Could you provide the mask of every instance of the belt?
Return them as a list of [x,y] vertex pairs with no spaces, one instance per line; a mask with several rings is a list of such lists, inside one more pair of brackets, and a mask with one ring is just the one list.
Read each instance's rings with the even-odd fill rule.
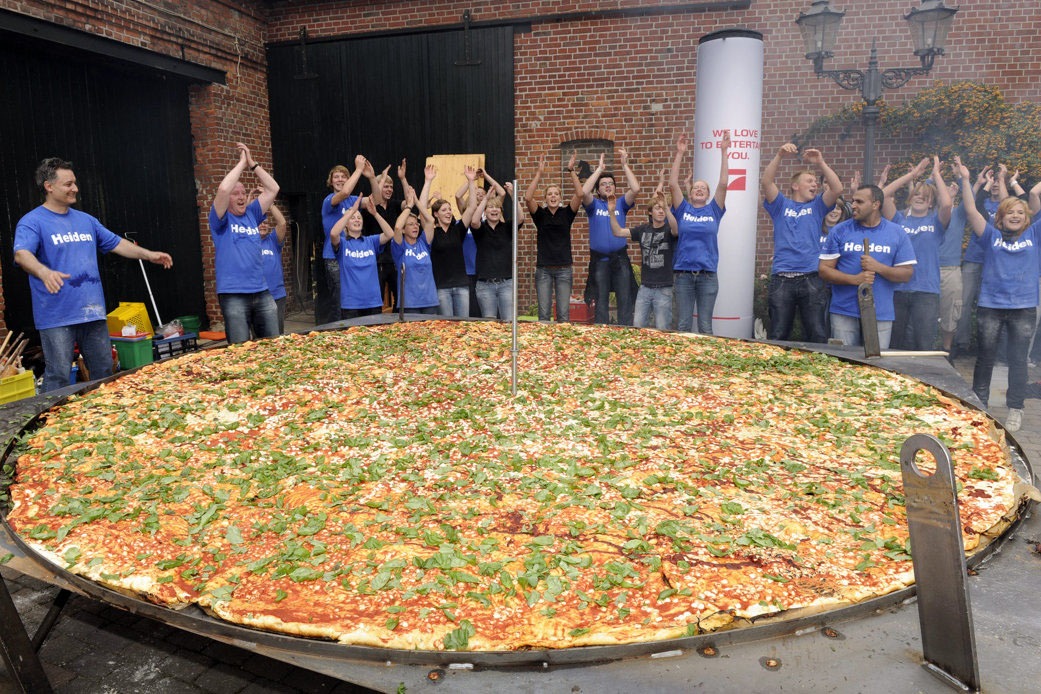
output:
[[646,283],[641,286],[651,289],[669,288],[673,287],[673,284],[648,284]]
[[513,279],[509,277],[503,278],[478,278],[478,281],[483,282],[497,283],[501,283],[506,282]]
[[717,273],[715,271],[705,270],[675,270],[674,273],[678,274],[703,275],[714,275]]
[[777,276],[788,279],[800,278],[816,276],[819,274],[815,271],[813,272],[781,272],[775,273]]

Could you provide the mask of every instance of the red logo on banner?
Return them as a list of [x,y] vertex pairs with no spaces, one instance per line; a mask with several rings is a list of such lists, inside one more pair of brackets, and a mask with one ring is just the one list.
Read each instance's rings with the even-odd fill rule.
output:
[[727,187],[727,191],[745,191],[747,186],[747,169],[730,169]]

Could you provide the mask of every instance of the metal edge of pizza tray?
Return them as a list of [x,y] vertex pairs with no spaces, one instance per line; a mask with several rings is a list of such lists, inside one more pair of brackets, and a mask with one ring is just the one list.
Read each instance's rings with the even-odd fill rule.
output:
[[[744,687],[743,678],[751,675],[749,691],[761,690],[760,678],[767,678],[768,689],[799,683],[819,685],[824,681],[820,656],[855,647],[854,632],[868,631],[867,641],[845,657],[842,668],[828,660],[827,671],[847,682],[861,680],[882,683],[877,663],[856,665],[858,655],[889,652],[914,670],[902,674],[927,691],[936,683],[927,675],[919,682],[920,668],[910,643],[890,650],[895,629],[908,633],[899,638],[915,640],[917,624],[916,610],[901,607],[914,601],[914,586],[855,605],[797,618],[659,642],[573,648],[485,652],[413,651],[354,646],[254,630],[212,618],[196,606],[177,611],[116,592],[59,568],[28,547],[0,516],[0,556],[10,552],[9,567],[53,585],[163,623],[352,682],[392,692],[402,682],[413,688],[451,681],[451,691],[478,691],[519,687],[537,673],[539,689],[578,682],[608,691],[625,691],[654,680],[669,688],[689,686],[692,681],[708,685]],[[778,342],[781,347],[825,352],[846,361],[863,363],[912,376],[973,407],[980,408],[958,375],[942,360],[887,359],[866,361],[840,349]],[[0,416],[0,433],[11,439],[0,461],[7,461],[14,447],[14,437],[34,427],[41,413],[84,387],[73,387],[20,402],[12,419]],[[986,576],[1005,563],[1009,554],[1025,554],[1026,550],[1011,542],[1024,522],[1039,525],[1028,504],[1002,537],[974,555],[968,562]],[[1024,611],[1015,609],[1036,596],[1012,581],[985,595],[997,593],[999,605],[985,605],[983,613],[1002,613],[1006,626]],[[1036,480],[1019,444],[1009,436],[1020,474],[1036,485]],[[1041,626],[1031,634],[1032,624],[1025,624],[1014,645],[1041,646]],[[1029,658],[1018,658],[994,670],[1015,679]],[[766,654],[735,668],[727,662],[744,652]],[[1036,678],[1032,671],[1022,671],[1023,681],[1041,678],[1041,669]],[[975,578],[974,595],[987,582]],[[793,648],[790,656],[772,658],[769,653],[783,653]],[[359,324],[392,322],[369,318]],[[10,428],[12,421],[22,422],[15,431]],[[791,666],[792,657],[805,667]],[[319,329],[339,329],[340,323]]]

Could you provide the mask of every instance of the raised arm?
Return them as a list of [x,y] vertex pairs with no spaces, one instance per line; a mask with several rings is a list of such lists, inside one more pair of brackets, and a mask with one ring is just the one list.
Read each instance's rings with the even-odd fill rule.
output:
[[953,206],[953,202],[949,192],[948,187],[944,181],[941,170],[939,158],[934,155],[933,160],[933,165],[932,176],[936,190],[936,197],[937,203],[936,210],[938,218],[945,230],[950,221]]
[[822,200],[828,208],[833,207],[843,192],[843,188],[841,180],[835,172],[826,162],[821,152],[815,149],[809,149],[804,152],[803,160],[808,163],[815,164],[821,168],[827,187],[822,195]]
[[1008,180],[1008,188],[1010,192],[1018,197],[1025,199],[1027,192],[1019,182],[1018,178],[1020,173],[1019,169],[1016,169]]
[[430,210],[429,197],[430,188],[432,181],[437,176],[437,170],[436,166],[432,164],[427,164],[424,169],[424,184],[419,197],[419,205],[420,220],[425,231],[428,219],[432,227],[434,221]]
[[530,214],[534,214],[538,210],[538,205],[535,200],[535,193],[544,170],[546,157],[542,154],[539,160],[536,172],[531,182],[524,192],[524,201]]
[[971,180],[968,169],[962,163],[959,156],[954,156],[955,168],[961,181],[962,195],[962,203],[966,213],[966,223],[978,237],[982,235],[986,227],[987,221],[977,208],[975,202],[973,195]]
[[233,168],[227,173],[218,186],[213,202],[213,206],[218,218],[223,218],[227,211],[230,201],[231,192],[239,181],[243,171],[247,166],[249,155],[248,150],[244,144],[236,143],[239,155],[239,160]]
[[796,156],[798,152],[797,146],[793,143],[785,143],[778,151],[765,168],[763,172],[761,182],[762,188],[766,202],[771,203],[775,200],[780,193],[780,190],[776,183],[776,176],[782,159],[786,157]]
[[999,195],[999,199],[1003,200],[1009,196],[1008,188],[1006,183],[1007,173],[1007,169],[1006,165],[1002,163],[1003,164],[999,164],[999,170],[995,178],[996,184],[998,185]]
[[908,172],[887,184],[882,188],[884,196],[884,200],[882,210],[883,217],[890,220],[895,216],[896,208],[894,197],[896,192],[909,183],[913,181],[921,175],[928,163],[928,159],[923,158],[917,165],[911,167]]
[[359,154],[355,156],[355,169],[339,192],[334,192],[330,205],[334,208],[352,194],[364,172],[367,161],[363,155]]
[[[886,164],[880,173],[878,179],[877,186],[883,189],[888,178],[891,168],[891,164]],[[859,180],[859,171],[858,173],[858,182]]]
[[[401,211],[395,223],[393,234],[393,240],[400,245],[403,241],[403,229],[408,217],[412,213],[407,209]],[[433,221],[431,220],[429,227],[432,236],[433,226]],[[424,222],[424,231],[426,231],[426,227]]]
[[606,202],[608,207],[608,216],[613,234],[618,237],[631,238],[630,229],[621,227],[617,220],[616,212],[616,197],[612,195],[607,198]]
[[277,205],[273,203],[268,210],[272,219],[274,226],[274,232],[279,243],[284,243],[288,230],[287,220]]
[[469,188],[468,202],[466,207],[462,212],[462,222],[465,227],[471,227],[472,221],[476,220],[480,226],[485,204],[489,198],[491,194],[486,194],[479,204],[477,203],[476,186],[475,179],[476,181],[477,170],[470,166],[464,166],[464,172]]
[[1028,196],[1028,206],[1032,216],[1041,211],[1041,180],[1030,189]]
[[360,198],[356,198],[351,207],[341,216],[330,230],[330,243],[334,249],[338,248],[343,234],[350,218],[359,208]]
[[727,128],[724,132],[721,142],[721,160],[719,176],[714,197],[716,204],[721,208],[725,208],[725,204],[729,177],[729,164],[730,132]]
[[[582,201],[584,205],[588,205],[592,203],[593,197],[592,192],[596,187],[599,177],[603,174],[605,166],[604,163],[604,154],[601,152],[598,165],[581,187],[582,197]],[[574,176],[577,181],[577,175],[574,175]]]
[[466,208],[468,203],[468,199],[470,192],[469,182],[464,181],[454,194],[455,200],[457,205],[457,209],[462,210]]
[[634,204],[641,187],[628,163],[628,154],[626,148],[619,148],[620,158],[624,174],[626,178],[628,189],[624,196],[627,203],[630,207]]
[[669,184],[673,207],[678,207],[684,199],[684,195],[680,183],[680,170],[682,165],[682,161],[686,154],[689,144],[685,133],[681,133],[676,139],[675,148],[675,153],[669,175]]
[[665,209],[667,221],[670,228],[671,235],[674,237],[678,237],[678,223],[669,206],[670,205],[664,204]]
[[489,183],[490,187],[487,194],[492,194],[493,192],[500,197],[505,197],[507,194],[507,190],[494,179],[486,169],[480,169],[477,173],[478,176],[483,175],[484,179]]
[[236,143],[244,150],[247,160],[247,166],[256,175],[262,190],[257,199],[263,212],[267,213],[279,191],[279,185],[268,172],[253,159],[248,149],[243,143]]

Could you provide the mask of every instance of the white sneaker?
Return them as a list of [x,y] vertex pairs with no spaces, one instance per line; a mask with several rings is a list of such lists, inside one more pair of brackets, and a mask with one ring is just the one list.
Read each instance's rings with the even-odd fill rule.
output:
[[1022,423],[1022,419],[1023,409],[1010,409],[1005,424],[1005,429],[1010,432],[1016,432],[1020,430]]

